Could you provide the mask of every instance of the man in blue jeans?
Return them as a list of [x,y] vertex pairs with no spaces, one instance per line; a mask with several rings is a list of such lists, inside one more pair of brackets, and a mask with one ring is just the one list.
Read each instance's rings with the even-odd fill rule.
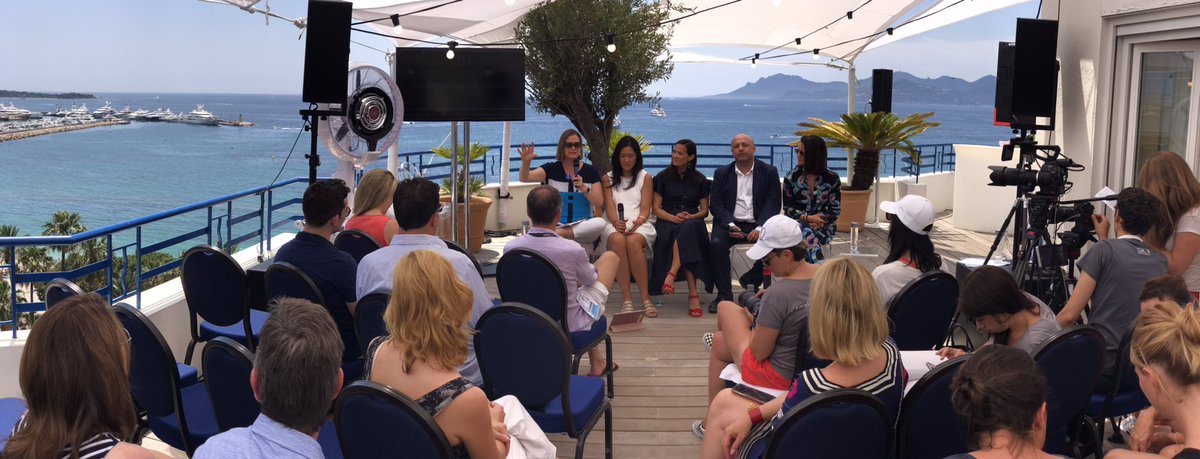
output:
[[[732,163],[715,170],[710,193],[710,210],[713,216],[713,225],[711,235],[711,253],[715,270],[713,277],[718,293],[707,309],[716,314],[718,302],[725,300],[733,301],[731,273],[730,250],[733,245],[757,242],[763,224],[771,217],[780,213],[781,205],[781,186],[777,169],[769,163],[754,158],[755,144],[748,135],[738,134],[731,142]],[[751,269],[742,279],[744,284],[759,284],[762,280],[762,263],[758,260]]]

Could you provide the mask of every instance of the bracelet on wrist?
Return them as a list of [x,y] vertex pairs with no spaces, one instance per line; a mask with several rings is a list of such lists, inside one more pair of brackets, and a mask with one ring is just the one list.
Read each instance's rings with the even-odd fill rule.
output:
[[748,413],[752,425],[756,425],[763,422],[764,418],[759,405],[753,405],[748,409]]

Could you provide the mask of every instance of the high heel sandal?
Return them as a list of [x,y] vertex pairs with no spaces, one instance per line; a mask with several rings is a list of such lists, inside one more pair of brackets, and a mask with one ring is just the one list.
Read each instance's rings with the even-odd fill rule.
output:
[[668,295],[672,295],[676,293],[674,286],[674,281],[676,277],[676,273],[672,272],[667,272],[664,282],[661,288],[662,293]]
[[689,315],[694,318],[699,318],[703,316],[703,311],[700,306],[700,301],[698,293],[694,293],[688,295],[689,303]]
[[635,311],[634,310],[634,306],[632,301],[626,301],[622,303],[620,310],[621,313],[626,313]]
[[644,315],[649,318],[656,318],[659,314],[655,305],[648,300],[643,302]]

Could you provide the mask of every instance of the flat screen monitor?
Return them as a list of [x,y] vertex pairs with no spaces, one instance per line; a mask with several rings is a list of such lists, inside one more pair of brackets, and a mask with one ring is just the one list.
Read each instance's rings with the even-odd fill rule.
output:
[[404,101],[404,120],[409,121],[523,121],[525,117],[525,78],[524,49],[486,49],[462,47],[455,49],[454,59],[447,59],[447,48],[397,48],[395,59],[395,78]]

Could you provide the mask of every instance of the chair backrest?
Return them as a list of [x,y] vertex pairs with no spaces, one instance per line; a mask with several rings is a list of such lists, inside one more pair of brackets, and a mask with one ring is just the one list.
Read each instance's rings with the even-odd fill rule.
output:
[[349,229],[345,229],[338,234],[334,241],[335,248],[351,255],[357,263],[366,255],[380,248],[380,244],[368,235],[360,230]]
[[226,337],[218,337],[207,342],[202,353],[202,365],[205,385],[212,403],[217,424],[221,432],[234,428],[251,426],[259,414],[261,407],[254,394],[249,379],[255,357],[243,345]]
[[567,289],[561,273],[553,263],[539,253],[525,249],[515,249],[506,251],[497,264],[496,281],[502,302],[515,302],[531,306],[543,312],[560,325],[564,333],[570,331],[566,320]]
[[966,427],[952,406],[950,383],[960,367],[969,357],[969,355],[947,361],[942,363],[918,380],[903,398],[897,425],[897,459],[940,459],[956,454],[969,452],[970,448],[966,445]]
[[831,363],[831,361],[817,358],[812,353],[809,335],[808,319],[806,316],[800,323],[800,330],[796,346],[796,353],[794,362],[792,378],[804,371],[814,368],[823,368]]
[[265,293],[268,301],[280,296],[304,299],[321,306],[325,305],[323,296],[313,280],[304,272],[290,263],[276,261],[267,268],[265,275]]
[[84,292],[80,287],[71,281],[63,278],[54,278],[48,284],[46,288],[44,302],[45,300],[45,307],[48,309],[64,299],[73,295],[82,295]]
[[377,337],[388,335],[384,320],[383,315],[389,303],[390,297],[388,293],[373,293],[360,298],[357,303],[354,321],[356,335],[361,350],[365,353],[371,341]]
[[[217,248],[209,246],[197,246],[188,250],[183,256],[181,280],[187,304],[193,319],[197,315],[205,321],[218,326],[232,325],[246,318],[249,313],[245,271],[234,259]],[[193,324],[193,339],[195,337],[195,324]]]
[[1062,330],[1038,347],[1033,355],[1047,382],[1047,435],[1044,450],[1054,454],[1063,454],[1067,452],[1067,433],[1084,412],[1096,387],[1104,361],[1105,342],[1098,330],[1088,326],[1073,326]]
[[470,259],[482,279],[484,274],[483,269],[477,258],[475,256],[460,245],[450,240],[443,240],[448,248],[464,254]]
[[887,313],[891,326],[891,335],[900,350],[928,350],[942,342],[952,322],[957,305],[958,291],[957,281],[949,274],[939,270],[923,274],[908,283],[892,298],[887,308]]
[[356,381],[347,387],[337,398],[334,421],[343,456],[348,459],[375,458],[388,456],[430,458],[451,458],[451,450],[443,431],[423,409],[410,399],[386,386],[369,381]]
[[855,389],[839,389],[812,396],[786,414],[778,428],[771,434],[764,457],[865,458],[883,458],[890,457],[893,438],[893,423],[881,402],[869,393]]
[[186,416],[181,415],[183,411],[182,401],[180,393],[178,368],[168,344],[153,323],[137,309],[125,303],[118,303],[112,307],[121,324],[129,334],[132,351],[130,370],[131,391],[136,403],[151,415],[157,417],[176,416],[186,450],[193,451],[194,447],[190,444]]
[[483,388],[490,400],[505,395],[514,395],[527,407],[536,411],[555,398],[568,391],[571,362],[571,348],[567,337],[555,321],[541,311],[524,304],[505,302],[486,311],[477,322],[477,332],[474,336],[474,344],[483,382]]

